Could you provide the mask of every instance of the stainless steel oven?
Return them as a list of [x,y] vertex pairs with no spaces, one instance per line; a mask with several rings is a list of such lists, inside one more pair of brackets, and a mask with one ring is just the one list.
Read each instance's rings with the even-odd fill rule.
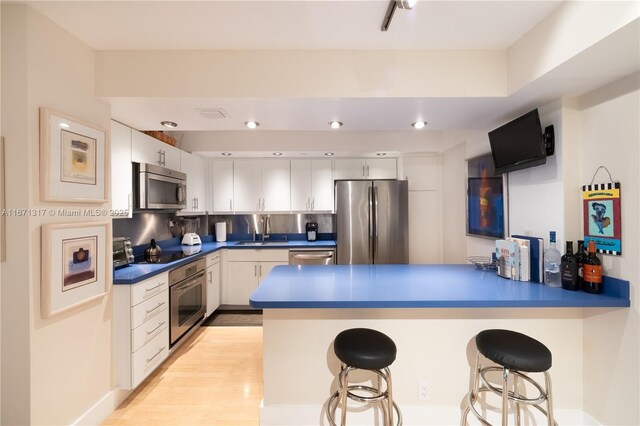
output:
[[186,192],[187,178],[186,174],[181,172],[154,165],[142,163],[134,163],[133,170],[135,201],[135,209],[142,210],[150,209],[154,210],[161,209],[178,210],[186,207]]
[[203,318],[206,310],[206,280],[205,275],[206,261],[204,257],[175,269],[169,273],[170,294],[170,344],[172,345],[178,341],[188,330]]

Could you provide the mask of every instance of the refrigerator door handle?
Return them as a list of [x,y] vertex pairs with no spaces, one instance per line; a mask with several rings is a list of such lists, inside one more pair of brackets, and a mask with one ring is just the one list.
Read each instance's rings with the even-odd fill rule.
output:
[[373,263],[374,255],[374,203],[374,190],[371,186],[368,190],[368,200],[369,216],[368,214],[369,222],[368,226],[369,228],[368,248],[369,254],[369,263]]
[[373,252],[372,257],[375,263],[378,253],[378,193],[378,188],[374,186],[372,189],[373,199],[373,209],[372,207],[373,224],[374,228],[373,233]]

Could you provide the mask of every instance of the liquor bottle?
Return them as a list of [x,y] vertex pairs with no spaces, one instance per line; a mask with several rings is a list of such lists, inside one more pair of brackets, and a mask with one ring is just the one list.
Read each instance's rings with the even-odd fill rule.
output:
[[556,231],[550,231],[550,246],[544,253],[544,280],[545,284],[551,287],[561,287],[561,282],[560,266],[561,264],[561,254],[556,248]]
[[587,256],[584,246],[584,240],[578,240],[578,247],[575,256],[577,261],[578,267],[578,289],[583,289],[583,267],[584,261]]
[[578,265],[576,257],[573,253],[573,241],[566,241],[566,252],[561,258],[561,281],[563,289],[574,291],[579,290],[579,286]]
[[589,241],[588,246],[588,255],[583,264],[583,290],[590,293],[600,293],[602,290],[602,268],[601,263],[596,254],[595,243],[594,241]]

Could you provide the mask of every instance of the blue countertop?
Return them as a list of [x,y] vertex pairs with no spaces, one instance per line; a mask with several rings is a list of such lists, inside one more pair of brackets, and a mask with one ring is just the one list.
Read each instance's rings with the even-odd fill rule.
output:
[[[236,250],[251,249],[267,250],[272,249],[283,249],[287,250],[297,248],[336,248],[336,241],[317,241],[313,242],[303,241],[292,241],[270,245],[238,245],[239,241],[215,242],[204,242],[200,246],[201,250],[197,253],[173,262],[164,264],[135,264],[115,270],[113,280],[113,284],[134,284],[159,274],[170,270],[213,252],[223,249],[232,249]],[[178,244],[169,246],[163,245],[162,247],[163,251],[170,251],[191,250],[196,246],[184,246]]]
[[251,306],[257,308],[466,308],[505,307],[630,307],[629,282],[606,277],[603,285],[604,293],[599,295],[553,288],[537,283],[513,281],[497,276],[495,272],[484,272],[471,265],[338,265],[334,266],[279,266],[273,269],[250,298]]

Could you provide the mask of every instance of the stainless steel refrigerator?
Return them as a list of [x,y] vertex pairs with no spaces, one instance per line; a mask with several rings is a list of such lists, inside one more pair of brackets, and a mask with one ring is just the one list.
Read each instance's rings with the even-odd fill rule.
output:
[[401,180],[337,180],[335,184],[337,247],[337,264],[407,264],[409,259],[408,248],[408,182]]

